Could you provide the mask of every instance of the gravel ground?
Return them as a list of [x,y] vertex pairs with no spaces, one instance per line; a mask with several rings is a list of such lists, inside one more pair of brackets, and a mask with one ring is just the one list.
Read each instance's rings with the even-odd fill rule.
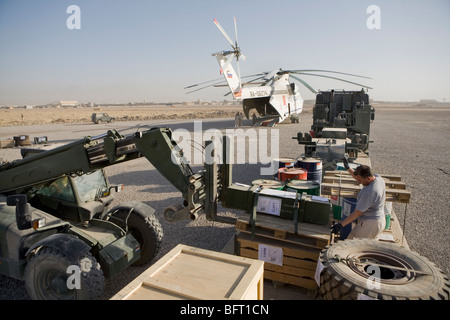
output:
[[[394,206],[401,225],[405,221],[406,237],[411,249],[425,256],[435,263],[449,276],[450,247],[448,233],[450,221],[447,211],[449,207],[449,183],[450,165],[449,161],[450,139],[450,109],[405,107],[391,108],[376,106],[376,119],[372,126],[371,138],[374,142],[370,148],[372,164],[376,172],[401,175],[412,195],[411,201],[406,208],[404,204]],[[106,290],[102,298],[107,299],[111,297],[158,259],[179,243],[207,249],[220,251],[234,234],[234,226],[220,223],[207,221],[203,216],[195,221],[183,221],[175,223],[167,223],[162,215],[164,208],[174,203],[179,203],[181,194],[144,159],[138,159],[133,161],[106,168],[111,183],[125,183],[125,191],[116,195],[113,205],[126,200],[141,201],[154,208],[164,230],[164,238],[161,250],[155,260],[141,267],[131,267],[115,278],[106,282]],[[181,123],[174,121],[132,122],[132,121],[101,125],[85,124],[62,124],[15,127],[0,127],[0,139],[8,138],[14,135],[25,134],[32,136],[47,135],[50,141],[67,142],[88,135],[94,136],[104,132],[110,128],[115,128],[124,133],[135,132],[137,127],[156,126],[165,124],[173,129],[184,128],[192,132],[193,123]],[[303,147],[291,138],[299,131],[309,131],[312,121],[311,112],[307,109],[301,119],[300,124],[282,124],[274,129],[260,129],[269,131],[278,130],[280,137],[279,156],[295,157],[303,153]],[[23,282],[0,275],[0,299],[28,299]],[[260,177],[260,164],[238,164],[233,166],[233,182],[249,183]],[[223,131],[235,127],[232,119],[204,120],[202,129],[215,128]],[[11,160],[20,157],[18,149],[0,149],[0,158]],[[239,212],[223,209],[219,206],[219,213],[229,216],[237,216]],[[193,166],[194,171],[200,170],[201,166]]]
[[[411,249],[428,258],[436,264],[450,277],[450,239],[449,235],[450,221],[449,209],[450,203],[450,108],[442,109],[432,108],[428,110],[418,109],[394,110],[384,110],[377,115],[375,127],[372,137],[375,142],[371,147],[371,159],[375,170],[381,173],[395,173],[401,175],[411,193],[411,202],[407,205],[395,205],[395,210],[402,225]],[[407,221],[404,227],[402,221]]]

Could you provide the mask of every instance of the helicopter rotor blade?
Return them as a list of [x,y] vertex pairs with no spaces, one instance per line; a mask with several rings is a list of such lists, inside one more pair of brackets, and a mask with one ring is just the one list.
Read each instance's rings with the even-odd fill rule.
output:
[[237,27],[236,19],[234,16],[234,20],[235,36],[235,47],[238,48],[238,42]]
[[291,75],[289,76],[303,84],[305,87],[309,89],[312,93],[317,94],[317,92],[307,83],[303,80],[295,76]]
[[[208,85],[198,88],[185,93],[188,94],[194,92],[211,87],[222,86],[227,86],[222,76],[221,78],[219,78],[191,85],[185,87],[184,89],[189,89],[206,84],[210,85]],[[257,74],[247,75],[242,77],[243,80],[245,78],[258,77],[249,81],[250,82],[260,79],[266,74],[262,73],[259,73]],[[208,83],[213,83],[211,84]]]
[[240,50],[238,44],[238,40],[237,27],[236,18],[234,17],[235,44],[235,48],[236,52],[235,51],[236,60],[238,75],[239,84],[240,92],[242,89],[242,84],[240,70],[240,65],[239,61],[240,55],[244,61],[245,60],[245,56],[241,55]]
[[[262,76],[264,75],[260,76],[251,80],[250,80],[243,84],[252,84],[254,80],[255,81],[261,79],[263,79],[264,76]],[[244,76],[243,78],[245,78]],[[263,83],[262,81],[261,83]]]
[[227,40],[230,44],[235,51],[236,49],[236,48],[232,40],[231,39],[219,23],[215,18],[214,21],[214,22],[219,30],[222,34]]
[[364,87],[364,88],[373,89],[373,88],[366,85],[350,81],[339,78],[328,76],[315,74],[307,73],[299,73],[301,72],[295,74],[300,74],[305,75],[314,76],[326,78],[332,79],[336,80],[341,81],[352,84]]
[[338,74],[346,75],[351,76],[363,78],[368,79],[373,79],[371,78],[366,76],[358,75],[347,73],[334,71],[328,70],[309,69],[304,69],[302,70],[289,70],[288,72],[292,73],[296,73],[299,74],[305,72],[324,72]]
[[[186,92],[186,94],[188,94],[205,89],[211,87],[223,84],[224,83],[223,79],[217,79],[222,81],[218,82],[217,82],[198,88],[197,88],[193,90]],[[188,87],[192,87],[194,86],[190,86]],[[211,82],[213,81],[208,81]],[[188,88],[187,86],[186,88]]]
[[247,60],[246,56],[241,53],[238,43],[238,39],[237,26],[236,19],[234,16],[235,37],[235,45],[236,55],[237,59],[243,59],[241,60],[245,61]]
[[217,82],[218,81],[223,80],[223,78],[215,78],[217,79],[210,80],[195,84],[190,85],[183,88],[184,89],[189,89],[197,86],[202,85],[213,82]]
[[258,76],[258,77],[263,76],[264,76],[264,73],[260,73],[256,74],[248,75],[242,77],[242,79],[247,78]]

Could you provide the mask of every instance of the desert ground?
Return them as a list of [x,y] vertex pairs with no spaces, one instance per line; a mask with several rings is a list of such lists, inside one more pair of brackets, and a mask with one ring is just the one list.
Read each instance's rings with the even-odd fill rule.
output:
[[91,115],[95,112],[102,112],[107,113],[117,121],[148,121],[152,120],[185,119],[221,118],[234,117],[237,111],[242,111],[241,106],[219,106],[215,105],[197,106],[176,105],[172,106],[158,105],[144,105],[138,106],[111,106],[89,107],[76,108],[72,107],[59,107],[26,109],[24,108],[0,109],[0,126],[17,126],[30,125],[51,124],[80,123],[91,122]]
[[[431,260],[450,277],[450,243],[449,239],[450,219],[448,212],[450,205],[450,107],[446,105],[436,106],[418,106],[413,104],[387,103],[373,103],[376,113],[371,129],[370,156],[375,173],[399,174],[412,194],[409,205],[401,204],[395,205],[395,212],[404,231],[410,248]],[[220,106],[170,107],[161,106],[144,108],[106,107],[101,109],[113,116],[122,117],[112,124],[93,124],[90,120],[91,109],[74,109],[0,110],[0,140],[23,134],[30,134],[30,137],[47,135],[50,141],[67,143],[85,136],[101,134],[112,128],[122,132],[132,132],[146,127],[165,126],[173,129],[184,128],[192,133],[194,120],[201,121],[203,131],[213,127],[222,130],[234,128],[234,114],[241,108]],[[231,225],[208,221],[202,215],[198,220],[169,223],[163,217],[164,208],[180,201],[180,194],[144,157],[130,162],[108,167],[106,171],[112,184],[125,183],[125,190],[117,195],[114,204],[126,201],[142,201],[154,208],[164,230],[164,240],[157,260],[179,243],[216,251],[220,251],[234,235],[236,229]],[[262,130],[278,130],[279,138],[278,145],[280,157],[298,157],[304,148],[291,138],[299,131],[308,131],[312,123],[312,105],[306,104],[299,124],[283,123],[276,127]],[[103,300],[111,297],[154,262],[141,267],[131,267],[115,278],[107,281]],[[0,275],[0,299],[28,299],[23,282]],[[260,177],[261,164],[240,164],[233,166],[233,182],[249,183]],[[0,156],[5,162],[20,158],[20,150],[16,148],[0,149]],[[235,216],[240,213],[218,207],[221,214]],[[250,129],[251,121],[245,120],[243,130]],[[194,171],[198,171],[202,166],[193,166]],[[25,115],[22,123],[21,114]]]

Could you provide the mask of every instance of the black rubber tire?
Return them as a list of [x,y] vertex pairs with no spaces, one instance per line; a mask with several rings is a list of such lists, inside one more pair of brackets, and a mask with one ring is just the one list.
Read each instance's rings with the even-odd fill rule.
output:
[[[383,300],[449,300],[450,282],[444,273],[426,258],[417,253],[402,247],[396,244],[364,239],[353,239],[339,242],[325,248],[320,255],[320,262],[324,267],[320,276],[320,286],[318,292],[319,298],[327,300],[354,300],[366,296],[374,299]],[[363,260],[368,259],[374,263],[423,272],[428,274],[420,274],[413,271],[405,271],[381,267],[370,266],[370,262],[364,267],[348,258],[355,258]],[[372,275],[377,267],[377,277]]]
[[[25,272],[24,278],[27,292],[31,299],[36,300],[89,300],[98,299],[103,293],[105,285],[104,282],[104,276],[99,264],[96,260],[89,252],[83,256],[78,257],[77,261],[71,261],[57,249],[46,247],[41,247],[32,257],[28,263]],[[68,289],[67,281],[74,273],[70,271],[69,266],[77,266],[80,273],[80,289]]]
[[[160,249],[162,240],[164,235],[162,227],[159,221],[153,213],[148,210],[145,212],[140,212],[140,210],[134,210],[129,217],[127,221],[128,223],[128,232],[132,234],[135,239],[140,243],[140,251],[141,257],[133,263],[134,266],[138,266],[146,264],[156,256]],[[129,212],[126,210],[119,210],[113,216],[123,220]],[[112,222],[116,223],[123,228],[126,227],[115,219]],[[142,211],[143,203],[140,206]]]

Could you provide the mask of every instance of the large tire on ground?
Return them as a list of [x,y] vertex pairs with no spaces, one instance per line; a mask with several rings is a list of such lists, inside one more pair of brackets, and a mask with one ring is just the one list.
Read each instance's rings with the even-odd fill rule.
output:
[[444,273],[426,258],[417,253],[404,248],[396,244],[364,239],[356,239],[342,241],[326,247],[320,254],[320,262],[323,266],[320,278],[319,298],[330,300],[354,300],[367,297],[382,300],[408,300],[412,299],[441,300],[449,300],[450,282]]
[[[159,221],[154,214],[154,209],[146,204],[135,202],[121,204],[110,211],[113,218],[109,221],[116,223],[121,227],[125,229],[137,240],[140,245],[140,253],[141,257],[132,264],[138,266],[145,264],[153,259],[159,251],[163,236],[163,230]],[[131,213],[127,219],[130,209],[132,209]],[[127,223],[125,226],[125,219]]]
[[83,254],[76,259],[70,259],[60,251],[54,248],[48,247],[41,247],[32,257],[28,263],[26,268],[24,277],[27,291],[30,297],[34,300],[87,300],[98,299],[102,294],[104,290],[104,276],[99,264],[93,256],[88,252]]

